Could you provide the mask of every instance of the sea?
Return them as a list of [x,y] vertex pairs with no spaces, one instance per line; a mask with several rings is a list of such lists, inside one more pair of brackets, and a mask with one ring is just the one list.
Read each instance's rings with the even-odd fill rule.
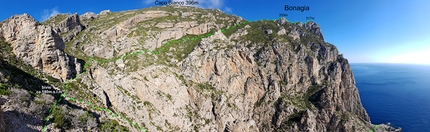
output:
[[352,63],[351,67],[356,81],[356,85],[359,91],[361,101],[368,114],[370,117],[371,123],[376,124],[387,123],[396,128],[401,127],[403,132],[430,132],[430,65],[399,64],[379,63]]

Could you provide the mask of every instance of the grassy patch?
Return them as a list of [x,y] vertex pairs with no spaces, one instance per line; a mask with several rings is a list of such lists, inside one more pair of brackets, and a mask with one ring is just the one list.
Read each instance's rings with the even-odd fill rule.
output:
[[172,96],[169,94],[167,94],[167,98],[171,101],[172,101]]
[[92,114],[91,114],[87,112],[86,112],[77,118],[84,124],[86,124],[88,119],[88,118],[92,118],[93,117]]
[[[251,41],[253,43],[262,43],[267,46],[273,42],[273,38],[277,37],[277,33],[279,29],[276,25],[276,23],[272,21],[260,21],[256,22],[248,23],[252,28],[248,28],[248,34],[242,37],[244,37],[243,39],[247,41]],[[265,30],[272,30],[272,33],[270,34],[266,34]]]
[[60,80],[52,77],[50,76],[45,77],[48,79],[49,83],[53,84],[61,82],[60,81]]
[[8,88],[6,84],[0,83],[0,95],[10,95],[11,94],[11,90],[9,89]]
[[223,94],[224,92],[220,90],[216,90],[211,92],[211,96],[212,100],[216,100],[220,98]]
[[66,117],[68,114],[62,111],[62,108],[59,106],[53,106],[52,109],[52,114],[50,115],[54,116],[52,118],[53,123],[55,123],[55,127],[60,128],[67,127],[69,124],[70,123]]
[[197,84],[197,87],[202,91],[206,90],[209,91],[215,90],[215,89],[212,85],[207,82],[205,83],[201,83]]
[[35,99],[34,102],[39,105],[44,105],[46,103],[44,102],[46,101],[42,100]]
[[69,17],[69,14],[59,14],[54,17],[52,17],[46,20],[41,23],[43,25],[58,24],[64,20],[68,17]]
[[286,81],[282,81],[284,80],[278,82],[280,86],[281,85],[287,85],[289,83]]
[[148,102],[150,101],[145,101],[144,104],[146,106],[152,106],[152,103]]
[[130,11],[126,11],[128,12],[111,12],[104,15],[99,15],[99,17],[95,19],[94,20],[89,22],[92,25],[94,25],[96,30],[105,30],[114,26],[115,25],[119,24],[119,23],[124,21],[134,16],[135,16],[135,11],[134,13],[130,13]]
[[254,107],[258,107],[262,105],[261,104],[265,101],[266,94],[264,94],[262,98],[260,98],[256,103],[255,101]]
[[131,97],[131,94],[126,90],[119,86],[116,88],[121,91],[123,93],[130,97]]
[[227,38],[231,36],[232,34],[236,33],[239,29],[244,27],[246,24],[239,24],[241,25],[236,25],[232,26],[227,29],[228,28],[225,28],[223,33]]
[[107,131],[112,132],[112,131],[121,132],[128,132],[129,130],[128,128],[120,125],[119,124],[116,120],[107,120],[102,122],[101,123],[101,128],[99,128],[103,131]]
[[349,120],[350,118],[350,114],[347,112],[345,112],[341,114],[341,121],[344,122]]
[[[75,38],[71,40],[64,43],[66,48],[65,48],[64,52],[65,52],[70,55],[75,56],[73,57],[77,58],[84,60],[87,60],[88,58],[84,51],[82,51],[80,47],[75,48],[74,44],[77,40],[82,38],[84,34],[87,34],[84,29],[84,31],[78,33],[78,35],[74,37]],[[82,45],[84,43],[82,42],[78,45]]]
[[180,80],[181,80],[183,84],[184,84],[188,87],[187,81],[185,79],[183,75],[179,75],[176,73],[174,73],[175,77],[176,77]]
[[[200,36],[194,35],[186,35],[180,39],[168,41],[170,42],[165,44],[159,48],[158,48],[154,51],[160,54],[157,56],[159,60],[160,61],[165,63],[170,61],[167,59],[173,58],[179,61],[179,62],[186,58],[194,49],[198,44],[201,40],[201,38],[206,37],[211,34],[208,33],[207,34],[199,35]],[[174,55],[167,55],[167,53],[170,53]],[[170,51],[170,49],[174,49],[174,51]]]
[[288,100],[295,106],[296,106],[301,109],[310,109],[312,108],[312,104],[310,100],[310,97],[317,92],[322,89],[322,86],[318,85],[313,85],[308,88],[308,90],[304,93],[299,93],[296,95],[291,97],[289,96],[280,96],[284,99]]
[[[144,67],[156,64],[160,64],[172,67],[176,66],[177,62],[173,62],[170,60],[175,60],[179,62],[186,58],[193,50],[198,44],[200,42],[201,38],[197,38],[200,36],[192,35],[187,35],[182,38],[176,40],[172,40],[167,43],[167,42],[162,46],[152,51],[144,49],[140,52],[128,53],[133,55],[130,56],[125,58],[127,60],[125,64],[131,67],[132,68],[128,68],[127,72],[130,72],[135,71],[140,67]],[[168,50],[170,49],[174,49],[172,51]],[[141,60],[145,60],[146,61],[141,61]]]

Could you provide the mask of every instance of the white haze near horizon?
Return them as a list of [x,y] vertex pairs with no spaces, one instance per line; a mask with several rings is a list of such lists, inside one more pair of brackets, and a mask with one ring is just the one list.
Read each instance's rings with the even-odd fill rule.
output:
[[385,59],[384,62],[389,63],[400,63],[417,64],[426,64],[430,65],[430,48],[426,49],[415,51],[404,53],[396,55],[393,56]]

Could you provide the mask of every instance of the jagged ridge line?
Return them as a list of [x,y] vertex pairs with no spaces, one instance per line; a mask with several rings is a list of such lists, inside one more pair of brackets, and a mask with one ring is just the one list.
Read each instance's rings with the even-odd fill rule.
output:
[[[56,106],[57,103],[61,101],[62,98],[66,99],[66,94],[68,87],[68,81],[66,81],[66,89],[64,93],[60,95],[60,98],[53,106]],[[165,46],[171,44],[170,42],[172,42],[172,44],[175,40],[171,40],[163,45],[163,48],[159,48],[157,52],[155,52],[147,50],[147,52],[154,54],[159,54],[159,50],[162,49],[164,49]],[[124,56],[118,58],[108,59],[109,60],[114,61],[112,60],[117,60],[120,58],[125,59],[123,58],[127,57],[127,54],[122,55]],[[143,54],[144,50],[140,50],[140,52],[137,52],[137,51],[131,54],[129,54],[129,56],[140,53]],[[46,118],[46,122],[50,121],[49,120],[49,115],[52,111],[52,107],[49,110],[48,116]],[[114,117],[118,116],[118,114],[121,118],[122,120],[123,116],[122,115],[117,113],[116,116],[114,115],[116,114],[112,112]],[[47,125],[45,125],[42,130],[42,132],[46,131],[47,129]],[[266,21],[265,20],[265,19],[261,20],[247,21],[250,22]],[[75,78],[71,79],[75,81],[77,80],[75,79],[81,75],[78,73]],[[100,108],[100,110],[106,110],[106,109],[110,112],[107,113],[110,113],[111,111],[110,110],[106,108]],[[211,34],[207,34],[207,37],[214,35],[215,32]],[[85,63],[84,66],[83,70],[86,71],[85,68],[85,66],[89,63]],[[190,39],[192,40],[198,40],[199,37],[195,38]],[[90,59],[89,61],[91,64],[92,57],[88,58]],[[205,35],[201,35],[200,38],[204,38]],[[183,41],[189,40],[189,38],[185,39],[184,37]],[[74,98],[73,98],[69,97],[72,101],[76,99]],[[146,131],[142,126],[141,129],[141,130]],[[181,42],[179,38],[177,41],[178,43]],[[100,63],[101,61],[95,60],[96,62]],[[246,24],[247,22],[242,22],[242,24]],[[80,101],[81,103],[86,101],[80,100]],[[221,32],[223,32],[226,30],[222,29]],[[237,25],[233,26],[231,27],[233,28],[237,27],[235,26]],[[230,29],[230,27],[226,28],[224,29]],[[240,26],[240,22],[239,24],[236,26]],[[97,108],[95,106],[95,104],[93,108]],[[131,123],[131,122],[127,119],[128,122]],[[305,23],[310,22],[308,21],[304,23],[307,24]],[[294,24],[294,22],[290,22],[293,24]],[[91,102],[87,102],[90,104],[91,104]],[[106,62],[106,59],[103,61]],[[132,125],[134,123],[133,121]],[[136,125],[138,125],[137,122]],[[275,18],[274,21],[276,20]],[[296,23],[298,23],[297,21]]]

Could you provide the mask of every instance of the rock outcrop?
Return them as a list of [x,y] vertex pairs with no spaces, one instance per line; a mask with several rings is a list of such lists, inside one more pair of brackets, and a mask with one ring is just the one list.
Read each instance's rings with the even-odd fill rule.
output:
[[[7,22],[2,25],[2,33],[5,40],[11,43],[13,48],[13,52],[17,57],[21,59],[27,64],[37,69],[40,69],[56,78],[63,79],[71,79],[76,73],[76,69],[77,65],[74,61],[75,58],[66,54],[64,51],[65,46],[63,40],[57,32],[50,26],[45,25],[41,25],[30,16],[27,13],[22,15],[16,15],[6,20]],[[68,30],[67,28],[63,28],[59,30]]]
[[80,18],[76,12],[75,14],[71,15],[70,15],[64,20],[57,25],[53,25],[55,31],[59,34],[65,34],[63,35],[62,36],[63,42],[65,42],[69,41],[81,31],[84,29],[84,26],[81,25]]
[[91,21],[95,19],[96,17],[97,19],[97,14],[96,14],[92,12],[86,12],[86,13],[80,16],[80,18],[85,20],[86,19],[90,20]]
[[318,25],[314,22],[307,22],[304,26],[305,29],[318,36],[318,38],[319,38],[323,40],[324,40],[324,38],[319,26],[320,25]]
[[99,15],[105,15],[111,13],[110,10],[104,10],[100,12]]

